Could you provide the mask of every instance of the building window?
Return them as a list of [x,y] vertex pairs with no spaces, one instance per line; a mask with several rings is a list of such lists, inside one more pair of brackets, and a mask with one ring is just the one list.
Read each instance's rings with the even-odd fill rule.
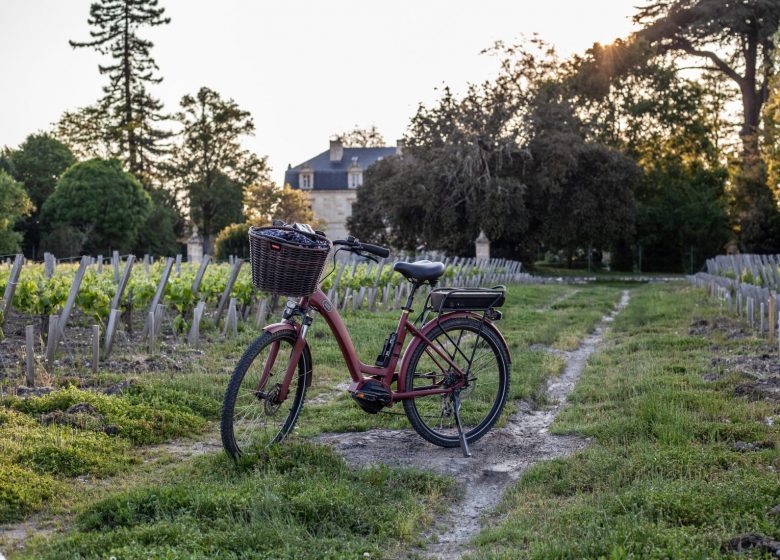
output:
[[299,185],[302,190],[303,189],[309,190],[313,188],[313,174],[310,172],[304,172],[299,174],[299,180],[300,178]]
[[349,188],[356,188],[362,185],[363,181],[362,171],[352,171],[349,173],[348,184]]

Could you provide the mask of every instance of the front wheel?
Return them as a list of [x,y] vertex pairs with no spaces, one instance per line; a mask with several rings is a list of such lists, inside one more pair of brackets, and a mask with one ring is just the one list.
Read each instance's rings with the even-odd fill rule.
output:
[[[434,351],[433,347],[446,354],[467,377],[468,383],[460,392],[461,407],[460,415],[467,442],[472,443],[484,436],[500,417],[509,392],[510,372],[508,352],[503,341],[490,330],[485,329],[481,321],[475,318],[459,317],[443,321],[428,334],[431,345],[422,342],[414,351],[404,376],[405,391],[421,391],[427,388],[445,387],[456,378],[452,368]],[[444,447],[458,447],[460,443],[454,412],[455,406],[453,394],[449,393],[410,398],[404,401],[405,412],[413,427],[423,438],[432,443]]]
[[306,376],[312,364],[306,364],[306,352],[302,354],[289,386],[286,398],[282,401],[278,397],[297,336],[288,330],[274,333],[264,333],[250,345],[238,363],[230,379],[224,399],[221,418],[221,437],[226,452],[235,459],[246,453],[283,440],[294,427],[303,405],[306,389]]

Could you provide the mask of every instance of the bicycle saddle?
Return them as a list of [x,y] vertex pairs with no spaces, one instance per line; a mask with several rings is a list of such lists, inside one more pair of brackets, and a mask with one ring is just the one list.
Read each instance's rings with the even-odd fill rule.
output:
[[408,279],[420,282],[434,282],[444,273],[445,267],[443,263],[439,262],[433,262],[426,260],[422,260],[413,263],[403,262],[399,262],[395,263],[393,270],[397,271]]

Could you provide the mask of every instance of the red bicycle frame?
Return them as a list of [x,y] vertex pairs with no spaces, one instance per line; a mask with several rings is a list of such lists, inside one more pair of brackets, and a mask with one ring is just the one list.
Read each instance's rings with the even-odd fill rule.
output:
[[[465,381],[445,387],[438,385],[406,392],[404,381],[409,359],[418,345],[423,343],[427,345],[425,351],[442,372],[449,371],[456,373],[461,379],[465,380],[464,373],[448,354],[432,343],[428,336],[441,319],[456,317],[475,317],[482,321],[485,329],[493,331],[503,340],[503,336],[488,319],[469,311],[463,311],[448,313],[428,322],[418,329],[409,318],[411,311],[410,305],[416,289],[411,292],[406,306],[402,310],[395,332],[395,342],[390,354],[390,358],[386,367],[378,367],[362,363],[358,357],[347,328],[338,312],[320,288],[314,293],[299,300],[298,307],[305,313],[311,308],[322,315],[336,339],[353,382],[349,390],[354,390],[369,377],[377,379],[391,391],[392,402],[429,395],[449,393],[461,387]],[[287,392],[301,356],[307,344],[305,337],[308,326],[290,320],[266,326],[264,331],[273,332],[292,329],[296,331],[297,339],[292,350],[285,377],[279,396],[280,401],[286,398]],[[402,351],[408,331],[413,337],[406,349]],[[397,390],[392,392],[391,385],[397,380]],[[271,353],[275,356],[278,349],[272,348]],[[400,361],[400,370],[395,373]]]

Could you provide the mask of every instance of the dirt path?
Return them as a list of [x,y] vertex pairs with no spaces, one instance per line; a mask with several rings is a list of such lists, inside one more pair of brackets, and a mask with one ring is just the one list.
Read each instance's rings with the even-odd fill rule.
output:
[[601,345],[606,327],[628,304],[630,297],[627,289],[613,310],[602,318],[593,332],[584,339],[578,349],[568,354],[564,372],[557,378],[548,382],[547,397],[551,405],[545,409],[533,410],[524,402],[520,402],[520,410],[510,418],[507,425],[490,433],[471,447],[473,458],[463,459],[460,449],[442,449],[427,443],[411,430],[374,430],[362,433],[326,434],[316,440],[330,444],[352,464],[358,466],[369,466],[381,463],[430,470],[454,477],[461,485],[462,499],[453,495],[454,506],[436,524],[430,543],[424,553],[433,558],[457,558],[470,551],[468,544],[481,528],[481,516],[497,507],[508,485],[519,478],[524,471],[537,462],[565,456],[583,448],[587,442],[577,436],[556,436],[549,433],[550,427],[582,373],[589,358]]

